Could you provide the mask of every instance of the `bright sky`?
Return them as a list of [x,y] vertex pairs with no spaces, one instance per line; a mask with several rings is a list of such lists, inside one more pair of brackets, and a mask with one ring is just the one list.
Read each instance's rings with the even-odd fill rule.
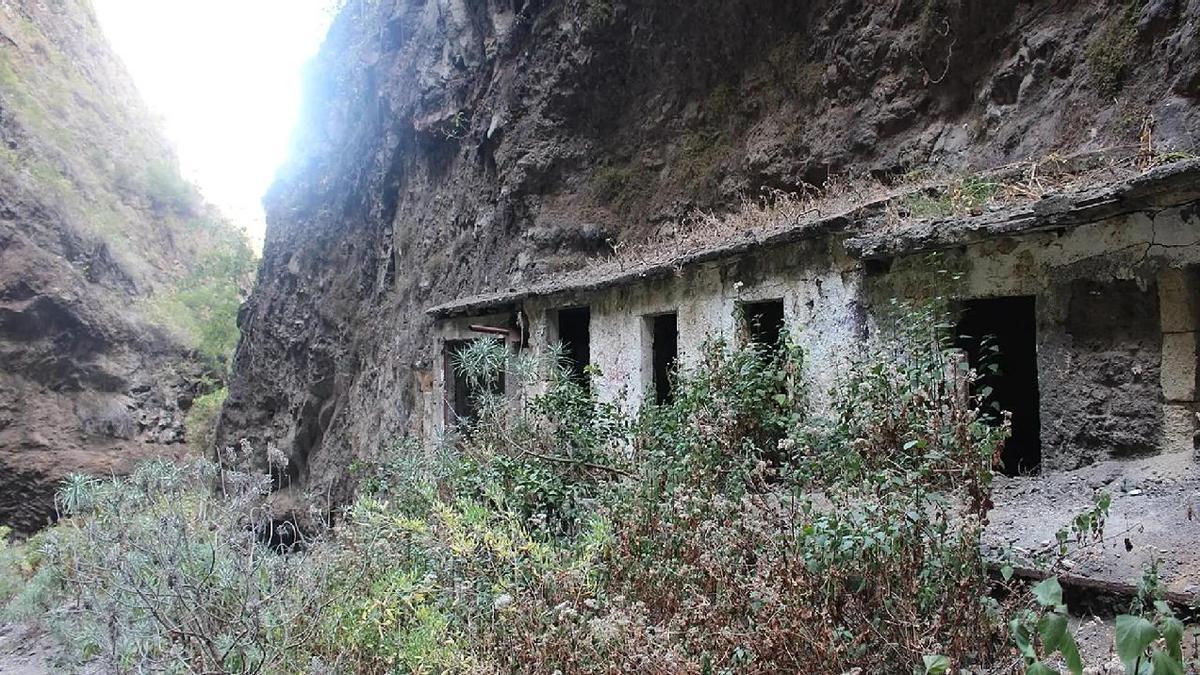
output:
[[303,66],[315,55],[329,25],[335,0],[93,0],[101,25],[116,52],[123,59],[152,111],[162,118],[167,135],[177,148],[184,174],[233,221],[245,227],[256,249],[260,247],[265,227],[261,199],[286,155],[299,107]]

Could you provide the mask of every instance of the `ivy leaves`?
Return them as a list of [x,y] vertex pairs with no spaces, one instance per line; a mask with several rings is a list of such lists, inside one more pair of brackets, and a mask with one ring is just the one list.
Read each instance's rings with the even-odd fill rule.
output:
[[1121,615],[1116,618],[1116,629],[1115,638],[1117,655],[1130,675],[1183,675],[1182,641],[1184,629],[1182,622],[1176,619],[1166,603],[1159,601],[1154,603],[1155,611],[1154,622],[1144,616]]
[[[1055,673],[1059,672],[1045,663],[1044,659],[1057,653],[1061,655],[1071,675],[1081,675],[1083,668],[1078,646],[1068,627],[1067,609],[1063,599],[1063,590],[1057,577],[1050,577],[1035,585],[1031,591],[1042,612],[1040,616],[1029,611],[1010,622],[1010,631],[1014,643],[1028,664],[1026,672],[1033,675]],[[1035,634],[1038,639],[1044,655],[1039,658],[1034,639]]]
[[[1077,643],[1069,630],[1067,612],[1061,585],[1055,576],[1036,584],[1030,591],[1041,613],[1028,610],[1010,621],[1011,640],[1027,663],[1026,675],[1040,675],[1059,674],[1059,670],[1046,662],[1056,654],[1061,655],[1068,672],[1074,675],[1082,675],[1083,666]],[[1184,675],[1182,645],[1184,626],[1174,615],[1166,603],[1160,600],[1153,603],[1154,614],[1149,617],[1142,615],[1118,615],[1115,621],[1115,642],[1116,652],[1128,675]]]

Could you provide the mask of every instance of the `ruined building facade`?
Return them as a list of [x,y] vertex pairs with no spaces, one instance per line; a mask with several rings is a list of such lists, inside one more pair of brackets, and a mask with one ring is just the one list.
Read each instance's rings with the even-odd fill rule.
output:
[[[669,397],[667,370],[676,361],[686,369],[709,338],[772,340],[783,327],[805,352],[815,405],[858,346],[886,321],[891,298],[918,295],[941,270],[953,282],[946,285],[959,311],[960,344],[977,363],[984,335],[998,348],[999,374],[989,377],[994,399],[1013,414],[1013,433],[1005,459],[1008,473],[1070,469],[1104,459],[1193,451],[1197,429],[1197,333],[1200,316],[1200,161],[1161,167],[1131,179],[960,216],[892,222],[886,217],[896,197],[781,225],[770,233],[749,233],[705,248],[640,264],[611,261],[573,275],[501,293],[461,299],[428,310],[437,321],[432,370],[419,376],[422,434],[429,442],[442,438],[458,416],[469,413],[464,381],[454,371],[450,354],[470,340],[506,335],[511,351],[541,352],[560,342],[572,367],[594,366],[593,386],[599,398],[619,401],[632,411],[645,399]],[[929,268],[932,253],[939,270]]]

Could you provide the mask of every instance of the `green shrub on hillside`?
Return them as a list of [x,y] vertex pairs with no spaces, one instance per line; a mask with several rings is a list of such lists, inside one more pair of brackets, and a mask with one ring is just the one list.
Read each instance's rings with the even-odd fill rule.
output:
[[222,406],[228,395],[228,388],[221,387],[196,398],[188,411],[185,421],[186,437],[189,445],[195,456],[202,457],[210,456],[215,442],[215,429]]
[[163,161],[146,166],[143,178],[145,193],[156,211],[185,215],[191,213],[195,207],[197,199],[195,188],[187,181],[181,177],[176,167]]
[[244,239],[227,224],[200,220],[193,228],[202,228],[208,238],[207,252],[191,271],[172,288],[155,296],[149,308],[151,317],[166,325],[197,348],[201,354],[215,366],[224,367],[229,363],[239,335],[236,323],[237,313],[243,298],[243,288],[250,280],[258,263]]

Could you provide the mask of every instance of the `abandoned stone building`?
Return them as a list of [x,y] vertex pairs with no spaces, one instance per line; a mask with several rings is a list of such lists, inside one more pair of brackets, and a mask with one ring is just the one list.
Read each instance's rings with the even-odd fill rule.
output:
[[[767,342],[784,326],[805,352],[816,398],[860,342],[873,333],[889,297],[903,296],[928,273],[929,254],[937,251],[939,265],[962,272],[956,293],[962,336],[993,335],[1000,349],[1002,375],[994,384],[996,400],[1013,414],[1013,436],[1006,451],[1006,473],[1073,469],[1099,460],[1193,450],[1197,424],[1197,331],[1200,326],[1200,160],[1158,168],[1134,178],[952,217],[898,220],[886,217],[895,197],[781,225],[770,232],[745,233],[703,248],[636,264],[611,261],[524,288],[454,301],[428,310],[439,323],[436,369],[423,385],[424,434],[435,439],[467,404],[464,384],[448,358],[464,341],[506,335],[512,349],[542,350],[560,340],[574,367],[596,366],[596,395],[634,408],[647,397],[667,397],[671,363],[691,364],[707,337],[736,335],[743,320]],[[973,359],[979,343],[964,339],[963,346]]]

